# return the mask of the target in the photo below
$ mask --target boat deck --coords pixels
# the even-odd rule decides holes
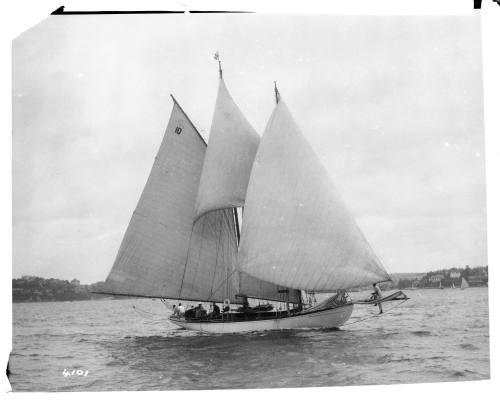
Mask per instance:
[[[176,320],[184,320],[188,322],[196,322],[205,323],[209,322],[213,323],[230,322],[239,322],[252,321],[267,320],[289,318],[298,317],[328,310],[352,305],[351,301],[343,304],[325,307],[316,309],[312,308],[301,310],[296,309],[277,311],[259,311],[251,310],[243,312],[234,311],[223,313],[216,317],[209,315],[202,317],[185,317],[180,318],[173,315],[169,319]]]
[[[283,318],[296,315],[299,311],[295,309],[288,311],[285,310],[281,311],[253,311],[251,310],[243,312],[234,311],[222,313],[216,317],[209,315],[202,317],[185,317],[186,321],[195,322],[225,322],[229,321],[233,322],[238,321],[246,321],[261,320],[270,319]]]

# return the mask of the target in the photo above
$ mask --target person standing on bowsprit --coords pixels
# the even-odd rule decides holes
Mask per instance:
[[[381,299],[382,297],[382,293],[380,287],[375,283],[372,284],[374,291],[372,294],[372,299],[374,300]],[[380,302],[377,304],[374,305],[378,305],[379,309],[379,314],[382,314],[383,312],[381,303]]]

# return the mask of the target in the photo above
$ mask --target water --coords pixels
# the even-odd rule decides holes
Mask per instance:
[[[386,315],[344,326],[341,330],[272,332],[237,335],[203,335],[178,329],[166,321],[168,313],[162,302],[147,300],[119,300],[13,304],[13,349],[9,363],[11,384],[14,391],[94,391],[117,390],[168,390],[331,386],[455,381],[486,379],[490,378],[489,359],[488,288],[471,288],[466,290],[415,290],[406,292],[412,299],[400,306],[385,305]],[[378,309],[372,306],[357,306],[349,323],[378,313]],[[138,314],[133,305],[148,313]]]

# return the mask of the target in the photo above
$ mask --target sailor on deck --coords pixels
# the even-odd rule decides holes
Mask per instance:
[[[180,302],[177,308],[178,308],[178,316],[180,317],[184,317],[185,313],[185,309],[181,302]]]
[[[173,305],[173,316],[178,317],[180,317],[179,312],[179,307],[176,307],[176,305]]]
[[[207,314],[206,310],[203,307],[201,303],[199,303],[197,307],[195,309],[195,318],[200,319],[205,318]]]
[[[209,316],[212,318],[216,318],[219,317],[220,313],[220,308],[214,301],[212,305],[211,304],[212,310],[212,311]]]

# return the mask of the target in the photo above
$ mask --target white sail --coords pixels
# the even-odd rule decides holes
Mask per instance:
[[[222,300],[238,293],[237,277],[229,277],[234,269],[237,247],[232,209],[221,210],[207,214],[193,225],[195,217],[194,208],[206,147],[205,143],[179,105],[175,102],[166,132],[145,187],[129,224],[111,271],[106,281],[105,290],[110,293],[157,297],[179,298],[194,300]]]
[[[259,136],[246,119],[235,103],[228,91],[224,81],[220,78],[218,93],[198,192],[195,209],[197,218],[220,209],[243,206],[248,184],[251,169],[260,140]],[[238,288],[239,294],[255,298],[274,300],[284,299],[284,295],[278,292],[284,288],[275,285],[238,272],[232,275],[238,279]],[[291,290],[288,297],[289,302],[298,302],[297,293]]]
[[[468,288],[469,286],[469,284],[465,277],[462,277],[461,285],[461,289]]]
[[[237,269],[263,280],[293,288],[314,291],[345,289],[391,279],[368,243],[342,201],[317,157],[295,123],[284,102],[280,101],[275,108],[260,143],[253,166],[247,192]]]
[[[279,287],[250,276],[242,276],[235,271],[237,252],[237,240],[233,209],[221,209],[208,212],[196,221],[194,207],[206,149],[205,143],[179,105],[175,102],[166,132],[145,187],[129,224],[111,271],[102,292],[151,297],[178,298],[188,300],[221,302],[228,297],[234,303],[238,294],[269,300],[285,300]],[[296,294],[290,293],[289,302],[298,302]]]
[[[197,218],[210,211],[223,208],[243,206],[251,169],[260,138],[257,133],[248,122],[233,100],[227,89],[223,80],[221,78],[206,154],[195,209]]]

